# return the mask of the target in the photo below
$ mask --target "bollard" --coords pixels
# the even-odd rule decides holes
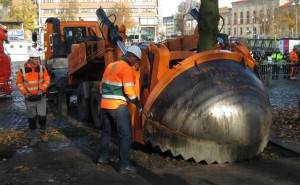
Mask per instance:
[[[266,82],[266,86],[271,86],[272,76],[272,72],[271,68],[268,68],[267,71]]]
[[[63,91],[59,91],[58,94],[58,110],[59,114],[63,116],[67,116],[68,115],[67,110],[67,100],[66,93]]]

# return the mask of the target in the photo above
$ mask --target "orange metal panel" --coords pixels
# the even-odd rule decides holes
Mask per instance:
[[[183,38],[181,43],[182,45],[182,50],[186,51],[191,50],[195,50],[197,48],[198,38],[199,37],[196,37],[193,35],[186,37],[184,39]]]
[[[133,132],[133,139],[134,141],[139,143],[144,144],[144,140],[142,130],[141,117],[140,117],[135,105],[131,104],[130,105],[129,109],[131,113],[131,117]],[[135,69],[135,66],[132,67],[135,74],[136,79],[135,90],[136,94],[140,100],[140,85],[139,81],[140,77],[140,71]]]
[[[154,60],[152,66],[151,82],[150,87],[150,93],[156,85],[160,79],[169,69],[170,54],[168,49],[164,46],[163,46],[159,48],[155,45],[151,45],[151,47],[148,47],[148,51],[150,51],[154,53]]]
[[[85,43],[81,43],[76,51],[68,55],[69,62],[68,69],[68,74],[71,75],[76,71],[82,67],[87,64],[86,55],[86,45]]]
[[[166,40],[166,44],[165,44],[168,48],[170,51],[182,51],[182,49],[181,40],[179,39],[173,39],[175,40],[171,39],[173,40]]]

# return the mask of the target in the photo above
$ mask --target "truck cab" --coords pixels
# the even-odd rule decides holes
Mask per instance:
[[[45,51],[45,64],[49,73],[51,77],[52,82],[56,84],[60,87],[64,87],[68,86],[68,70],[69,60],[67,56],[70,54],[76,45],[88,41],[100,41],[100,33],[99,26],[97,21],[61,21],[56,18],[48,18],[45,23],[46,23],[46,28],[44,36],[45,45],[44,43]]]

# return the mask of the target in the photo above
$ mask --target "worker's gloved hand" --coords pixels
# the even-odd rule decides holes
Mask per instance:
[[[142,108],[141,108],[137,111],[139,111],[139,116],[143,115],[142,114]]]
[[[135,99],[131,100],[136,106],[139,112],[139,116],[143,115],[142,114],[142,106],[140,102],[137,97]]]
[[[27,92],[24,94],[24,95],[26,99],[31,96],[31,94]]]
[[[37,94],[38,95],[43,95],[43,91],[41,90],[39,90]]]

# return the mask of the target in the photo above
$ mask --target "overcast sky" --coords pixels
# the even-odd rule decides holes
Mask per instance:
[[[166,16],[170,16],[176,13],[177,11],[177,9],[178,5],[184,0],[159,0],[159,8],[158,10],[159,16],[165,17]],[[231,2],[237,1],[235,0],[219,0],[219,7],[223,7],[226,6],[231,7]]]

